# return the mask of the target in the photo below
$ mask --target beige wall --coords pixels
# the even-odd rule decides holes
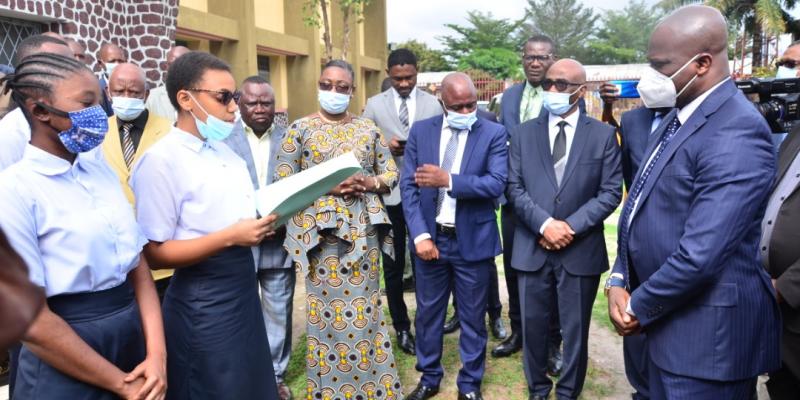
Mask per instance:
[[[207,12],[208,10],[207,0],[180,0],[180,6],[182,6],[195,9],[200,11]]]
[[[254,0],[255,18],[256,27],[276,32],[283,33],[285,32],[284,21],[284,4],[283,0]],[[305,0],[297,0],[298,6],[301,6],[301,3]]]

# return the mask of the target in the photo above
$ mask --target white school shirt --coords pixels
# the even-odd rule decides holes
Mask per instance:
[[[4,116],[0,121],[0,172],[22,159],[25,149],[31,138],[31,133],[30,126],[25,118],[21,108],[17,108]]]

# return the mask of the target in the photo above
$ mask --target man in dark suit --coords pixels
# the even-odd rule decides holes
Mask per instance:
[[[517,217],[512,263],[518,274],[522,315],[524,366],[530,397],[534,399],[547,399],[554,383],[546,374],[547,365],[548,321],[551,313],[558,311],[562,328],[564,365],[556,387],[557,399],[577,399],[582,389],[588,362],[588,334],[592,308],[601,274],[608,269],[608,260],[603,232],[603,222],[617,207],[621,199],[622,181],[619,148],[613,128],[578,111],[578,100],[586,91],[586,73],[579,62],[564,58],[551,66],[542,85],[545,90],[543,103],[548,112],[513,129],[511,133],[509,181],[507,195]],[[552,304],[554,292],[559,307]]]
[[[280,400],[290,400],[292,396],[291,391],[284,381],[291,353],[293,299],[296,279],[295,271],[283,246],[285,235],[285,228],[280,228],[275,236],[261,242],[257,262],[258,271],[257,276],[260,287],[261,303],[274,371]],[[245,79],[240,89],[241,97],[237,103],[241,114],[241,122],[236,125],[232,134],[224,142],[246,162],[253,186],[256,190],[273,182],[277,162],[275,155],[279,151],[281,140],[287,129],[274,123],[275,105],[275,96],[274,91],[267,81],[257,75]]]
[[[758,374],[779,368],[779,312],[773,287],[758,257],[761,219],[775,170],[768,125],[730,79],[727,52],[727,31],[725,19],[716,9],[704,6],[685,6],[673,12],[654,29],[647,52],[652,70],[646,71],[637,88],[648,108],[675,107],[653,134],[619,220],[619,249],[612,276],[607,283],[610,316],[619,334],[628,335],[644,329],[649,355],[649,387],[651,399],[751,399]]]
[[[487,333],[484,321],[486,310],[489,274],[495,256],[502,252],[495,214],[495,202],[505,188],[507,171],[507,134],[502,126],[476,116],[477,92],[470,78],[462,73],[451,73],[442,81],[442,101],[446,116],[417,121],[411,129],[405,151],[404,168],[401,178],[402,203],[409,230],[410,245],[416,258],[417,285],[416,290],[418,308],[415,321],[417,360],[416,369],[423,373],[420,382],[406,399],[423,400],[432,397],[438,392],[443,373],[441,362],[443,327],[449,294],[453,291],[458,302],[461,325],[460,350],[462,366],[457,379],[460,400],[482,399],[480,387],[484,369]]]
[[[556,46],[552,39],[543,35],[534,35],[527,40],[523,48],[522,64],[526,77],[526,81],[512,86],[502,94],[500,119],[509,133],[518,125],[539,116],[542,109],[543,90],[541,84],[549,68],[555,61]],[[501,216],[504,270],[509,298],[509,316],[511,327],[511,336],[492,350],[492,357],[507,357],[522,349],[521,323],[517,272],[511,267],[516,219],[513,212],[513,204],[507,203],[507,198],[503,197],[499,200],[502,205]],[[557,311],[552,313],[550,324],[550,333],[548,374],[559,375],[561,367],[561,331]]]
[[[800,150],[800,126],[791,132],[780,148],[778,158],[777,180],[768,202],[762,225],[761,251],[763,264],[772,278],[772,282],[776,289],[783,318],[783,327],[781,343],[782,357],[782,365],[780,370],[771,373],[767,387],[772,400],[796,399],[800,390],[800,246],[800,190]]]
[[[117,65],[127,62],[127,56],[124,50],[119,46],[115,44],[106,42],[101,45],[97,55],[97,64],[102,70],[99,78],[102,97],[100,104],[106,112],[109,117],[113,116],[114,114],[110,98],[106,95],[106,88],[108,85],[108,81]]]

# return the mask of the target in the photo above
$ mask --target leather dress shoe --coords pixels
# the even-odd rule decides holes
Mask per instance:
[[[452,316],[448,321],[446,321],[443,327],[443,333],[445,334],[449,334],[454,332],[460,329],[460,321],[457,315]]]
[[[405,353],[411,355],[416,355],[415,348],[415,341],[414,337],[409,330],[397,332],[398,347]]]
[[[546,373],[552,377],[556,377],[560,375],[563,369],[563,362],[562,351],[560,347],[550,346],[549,352],[548,363]]]
[[[530,395],[528,399],[531,400],[547,400],[547,397],[540,395]]]
[[[484,400],[480,391],[476,391],[465,393],[461,393],[459,390],[458,396],[458,400]]]
[[[406,400],[426,400],[436,395],[439,391],[439,387],[430,387],[426,386],[421,383],[419,383],[415,389],[406,397]]]
[[[498,317],[490,320],[490,324],[491,332],[495,339],[504,340],[507,336],[507,332],[503,323],[502,318]]]
[[[512,334],[504,341],[499,345],[492,350],[491,355],[496,358],[507,357],[519,351],[522,347],[522,338],[517,332],[512,332]]]

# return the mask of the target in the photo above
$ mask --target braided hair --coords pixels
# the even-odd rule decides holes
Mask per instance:
[[[12,100],[21,108],[26,119],[30,125],[31,117],[24,106],[26,98],[50,97],[53,93],[54,84],[80,72],[91,72],[84,64],[72,58],[52,53],[36,53],[21,60],[13,73],[0,78],[0,88],[4,85],[3,94],[10,92]]]

